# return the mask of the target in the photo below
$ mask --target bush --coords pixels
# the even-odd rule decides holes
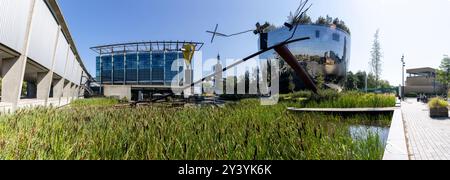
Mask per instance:
[[[429,108],[434,109],[443,108],[447,108],[448,106],[448,102],[440,98],[435,98],[431,99],[429,103],[428,102]]]

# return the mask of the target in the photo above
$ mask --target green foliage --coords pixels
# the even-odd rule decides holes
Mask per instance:
[[[28,82],[24,81],[22,87],[22,91],[21,92],[24,97],[25,95],[26,97],[27,93]]]
[[[345,84],[345,89],[350,91],[355,90],[364,90],[365,88],[366,74],[366,72],[362,71],[360,71],[354,74],[354,73],[350,71],[347,75],[347,80]],[[367,79],[368,89],[381,88],[390,88],[392,87],[389,82],[384,80],[379,80],[377,83],[376,77],[371,73],[369,73]]]
[[[351,32],[347,25],[346,25],[344,21],[343,21],[338,18],[334,18],[334,19],[328,15],[325,17],[320,16],[316,21],[315,24],[321,25],[325,25],[329,26],[334,25],[338,28],[350,34],[351,34]]]
[[[444,85],[448,92],[448,87],[450,83],[450,59],[449,57],[445,57],[442,61],[439,70],[437,72],[437,81]]]
[[[302,97],[301,104],[295,104],[294,107],[305,108],[373,108],[390,107],[394,107],[396,103],[396,98],[392,95],[379,94],[354,92],[349,92],[339,93],[335,91],[331,90],[323,90],[316,94],[304,92],[300,92],[290,95],[282,96],[282,100],[290,101],[293,100],[298,100]]]
[[[319,72],[316,78],[316,83],[317,87],[322,88],[324,87],[325,83],[325,77],[323,73]]]
[[[112,98],[91,98],[89,99],[79,99],[74,101],[69,105],[72,107],[90,107],[95,106],[102,107],[109,106],[113,106],[119,103],[119,100]]]
[[[327,15],[326,18],[325,18],[321,16],[313,23],[313,22],[310,16],[306,14],[303,15],[302,18],[298,19],[293,19],[295,18],[292,12],[291,12],[287,20],[289,22],[294,22],[294,24],[301,24],[299,25],[306,24],[313,24],[330,26],[334,26],[350,34],[351,34],[351,32],[347,25],[346,25],[344,21],[343,21],[338,18],[334,18],[334,20],[331,16]]]
[[[370,134],[366,139],[355,139],[350,136],[349,127],[356,122],[361,125],[361,120],[370,119],[372,123],[376,120],[389,120],[390,116],[360,116],[346,117],[304,113],[297,114],[288,112],[284,103],[273,106],[260,106],[258,100],[245,100],[237,104],[230,104],[223,108],[206,107],[202,108],[168,108],[164,107],[124,108],[100,107],[94,104],[94,100],[80,100],[75,104],[88,104],[94,106],[76,106],[66,109],[46,109],[24,110],[12,115],[0,117],[0,159],[67,159],[96,160],[100,159],[113,160],[251,160],[288,160],[293,159],[304,160],[313,159],[352,160],[350,159],[377,160],[382,159],[384,146],[377,134]],[[95,100],[103,105],[104,101]]]
[[[290,92],[294,92],[295,91],[295,87],[293,75],[290,75],[289,78],[289,83],[288,88]]]
[[[439,98],[434,98],[430,100],[428,104],[429,108],[433,109],[438,108],[447,108],[449,104],[448,103],[448,102],[443,99]]]

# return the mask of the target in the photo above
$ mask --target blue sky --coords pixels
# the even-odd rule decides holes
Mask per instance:
[[[95,74],[95,53],[88,48],[98,45],[116,43],[140,41],[173,40],[199,41],[204,42],[203,59],[215,58],[218,52],[225,58],[240,58],[257,51],[257,37],[252,34],[243,35],[236,38],[222,39],[217,39],[214,44],[209,44],[210,36],[204,32],[214,28],[215,24],[220,24],[220,31],[226,33],[232,33],[253,28],[255,23],[268,21],[276,25],[282,25],[291,11],[295,10],[298,5],[298,0],[58,0],[70,28],[80,54],[91,74]],[[373,36],[376,30],[380,29],[381,43],[384,55],[383,72],[383,78],[388,80],[394,85],[401,84],[401,66],[400,59],[403,53],[406,55],[407,68],[424,67],[438,67],[444,54],[450,54],[450,0],[311,0],[313,6],[309,14],[315,19],[319,16],[329,15],[344,20],[352,32],[352,46],[350,67],[351,71],[367,70]]]

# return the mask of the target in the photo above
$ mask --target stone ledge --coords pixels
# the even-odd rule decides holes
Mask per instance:
[[[394,114],[391,126],[388,139],[384,155],[383,160],[410,160],[407,145],[404,125],[402,113],[401,109],[398,109],[394,111]]]

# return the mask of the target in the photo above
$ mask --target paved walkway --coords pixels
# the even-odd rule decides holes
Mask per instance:
[[[407,101],[402,103],[402,114],[403,114],[410,158],[412,160],[450,160],[450,118],[433,119],[429,117],[429,110],[426,104],[420,103],[415,99],[408,99]]]

